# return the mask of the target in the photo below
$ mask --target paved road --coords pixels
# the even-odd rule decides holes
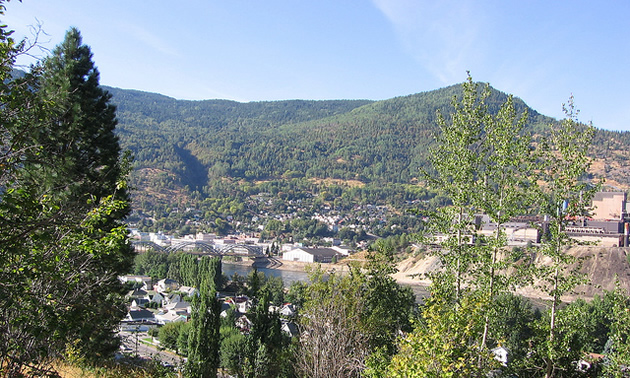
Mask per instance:
[[[177,366],[183,364],[183,358],[169,351],[161,351],[154,346],[144,344],[141,340],[149,337],[146,332],[132,333],[134,332],[119,332],[122,342],[122,343],[125,348],[124,352],[133,355],[137,355],[144,358],[158,359],[163,362]]]

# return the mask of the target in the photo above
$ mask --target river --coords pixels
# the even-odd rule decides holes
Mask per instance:
[[[297,281],[308,282],[308,274],[301,271],[293,271],[276,269],[262,268],[257,268],[258,271],[270,276],[281,277],[286,288],[289,287],[292,283]],[[238,273],[241,276],[247,276],[254,268],[248,265],[240,265],[225,263],[222,263],[222,273],[228,277],[231,277],[234,273]]]
[[[295,271],[275,269],[265,268],[258,268],[258,272],[263,272],[264,274],[282,278],[285,287],[289,287],[295,281],[308,282],[308,274],[301,271]],[[246,276],[254,269],[252,266],[223,263],[222,266],[222,271],[226,276],[231,277],[235,272],[242,276]],[[429,295],[428,288],[422,285],[410,285],[400,284],[403,286],[410,286],[416,297],[416,302],[421,303],[423,298],[425,298]]]

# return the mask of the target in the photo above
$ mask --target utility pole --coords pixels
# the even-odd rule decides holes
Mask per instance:
[[[135,348],[136,352],[135,354],[136,358],[139,358],[138,349],[138,335],[140,327],[139,325],[136,325],[135,332]]]

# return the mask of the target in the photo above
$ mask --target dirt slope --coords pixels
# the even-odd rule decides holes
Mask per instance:
[[[586,258],[581,271],[590,278],[591,284],[577,287],[574,294],[566,296],[563,300],[571,301],[577,298],[589,299],[605,290],[613,290],[615,283],[615,276],[619,277],[621,285],[630,295],[630,266],[626,256],[630,252],[630,248],[606,247],[574,247],[568,251],[573,256]],[[399,283],[414,284],[428,284],[431,282],[423,277],[424,273],[439,270],[439,263],[435,257],[417,257],[404,260],[397,265],[399,270],[394,276]],[[533,298],[546,299],[546,295],[534,287],[540,282],[535,279],[534,286],[519,288],[516,293]],[[537,263],[549,263],[546,258],[537,255],[536,259]]]

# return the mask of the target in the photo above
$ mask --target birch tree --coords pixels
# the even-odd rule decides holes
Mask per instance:
[[[558,370],[564,368],[558,364],[562,353],[562,340],[559,333],[558,315],[563,296],[571,292],[576,286],[585,282],[585,277],[579,273],[580,261],[567,253],[567,248],[580,244],[569,236],[567,227],[576,222],[581,222],[587,215],[594,194],[599,187],[588,183],[583,179],[591,163],[587,151],[594,134],[594,126],[584,125],[578,122],[572,95],[567,104],[563,104],[565,118],[558,125],[552,126],[549,137],[542,139],[538,155],[539,179],[540,184],[537,200],[541,210],[548,220],[545,224],[540,253],[549,260],[550,264],[538,266],[536,273],[541,280],[540,288],[550,296],[550,311],[545,348],[541,352],[542,366],[537,367],[544,371],[545,377],[554,377]]]
[[[509,288],[511,279],[508,273],[514,260],[508,258],[507,239],[504,228],[506,222],[529,207],[528,191],[532,185],[528,178],[531,172],[531,138],[523,131],[528,112],[517,113],[513,97],[509,96],[496,115],[490,113],[486,102],[490,96],[489,85],[482,88],[468,75],[467,81],[463,83],[461,99],[453,98],[453,111],[448,122],[445,117],[439,116],[440,133],[436,138],[436,145],[431,151],[431,161],[436,174],[428,181],[448,198],[452,205],[439,210],[429,225],[430,238],[441,237],[437,253],[443,270],[432,274],[431,297],[423,309],[424,324],[416,329],[413,337],[430,339],[429,330],[451,333],[452,341],[458,340],[440,357],[446,362],[434,371],[427,367],[427,372],[453,373],[467,367],[446,363],[452,358],[476,359],[476,372],[486,371],[494,365],[488,347],[494,298]],[[480,233],[481,224],[476,214],[485,214],[494,230],[493,234],[485,236]],[[420,347],[415,349],[418,355],[434,356],[435,351],[424,351]],[[464,302],[467,308],[466,313],[461,313]],[[432,358],[420,359],[428,362]]]

